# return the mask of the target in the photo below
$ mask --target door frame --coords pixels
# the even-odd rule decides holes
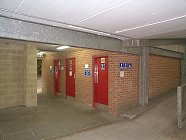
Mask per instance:
[[[67,97],[68,96],[67,93],[67,79],[66,75],[67,71],[67,59],[75,59],[75,80],[74,78],[75,82],[75,88],[74,86],[75,90],[75,94],[74,99],[76,96],[76,57],[66,57],[65,60],[65,68],[66,66],[65,71],[65,88],[66,88],[65,92],[66,92],[65,96]],[[72,97],[74,96],[69,96]]]
[[[108,106],[109,104],[109,57],[108,53],[101,53],[103,54],[93,55],[92,58],[92,73],[93,87],[93,107],[96,108],[95,95],[94,96],[95,90],[95,86],[94,81],[95,83],[94,79],[95,81],[94,74],[95,60],[95,58],[103,57],[107,57],[108,59],[108,86],[107,84],[108,88]]]
[[[61,66],[61,59],[54,59],[53,61],[54,67],[53,72],[54,80],[53,78],[54,82],[54,96],[57,96],[58,94],[58,92],[61,92],[61,70],[59,70],[60,75],[59,76],[60,81],[59,79],[58,83],[58,90],[60,91],[57,92],[55,92],[55,61],[59,61],[60,63],[60,68]]]

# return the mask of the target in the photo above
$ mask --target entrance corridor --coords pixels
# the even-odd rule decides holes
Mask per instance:
[[[112,122],[119,121],[119,118],[111,115],[111,113],[100,110],[89,110],[83,109],[76,103],[72,101],[57,97],[41,94],[38,97],[38,107],[24,107],[22,106],[0,109],[0,140],[34,140],[47,139],[54,138],[60,136],[65,136],[71,134],[75,132],[102,125]]]

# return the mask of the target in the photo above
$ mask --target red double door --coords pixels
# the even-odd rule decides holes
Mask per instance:
[[[57,96],[60,91],[61,93],[61,65],[60,60],[54,60],[54,95]]]
[[[105,57],[95,57],[94,60],[94,105],[96,108],[97,103],[101,104],[108,105],[108,56],[103,56]]]
[[[75,58],[70,58],[66,59],[66,95],[69,96],[75,97]]]

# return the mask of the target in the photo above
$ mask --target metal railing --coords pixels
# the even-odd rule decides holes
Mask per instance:
[[[185,117],[186,119],[186,83],[184,84],[183,84],[177,87],[177,108],[178,122],[178,126],[179,128],[183,128],[186,122]]]

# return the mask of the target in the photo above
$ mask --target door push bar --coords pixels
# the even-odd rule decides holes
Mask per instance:
[[[98,83],[98,72],[94,72],[95,82],[97,85]]]

